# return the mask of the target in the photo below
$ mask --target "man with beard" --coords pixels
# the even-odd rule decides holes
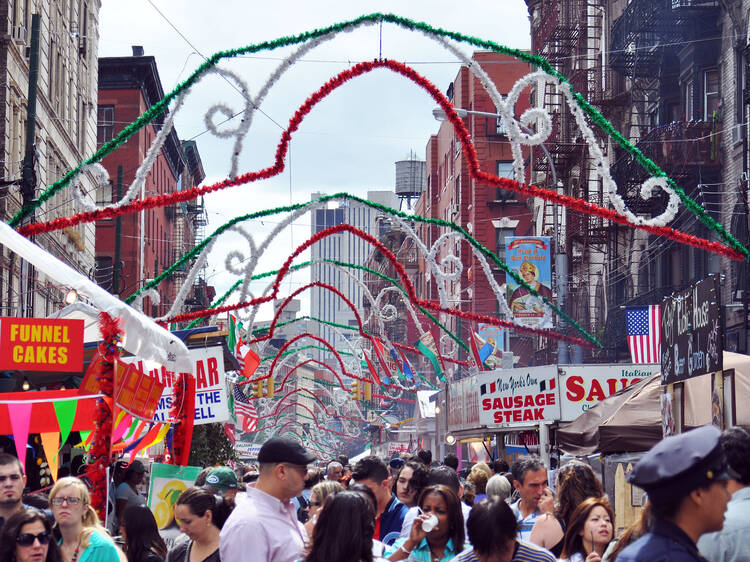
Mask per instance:
[[[26,484],[26,477],[23,471],[23,466],[17,458],[9,454],[4,453],[0,453],[0,529],[8,518],[23,508],[22,499],[23,491]]]

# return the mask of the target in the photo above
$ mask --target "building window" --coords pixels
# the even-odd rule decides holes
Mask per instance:
[[[719,73],[718,69],[712,69],[704,72],[704,120],[712,122],[714,113],[717,112],[720,100],[719,89]]]
[[[109,181],[105,183],[97,186],[96,197],[98,205],[108,205],[113,202],[112,198],[113,198],[112,182]]]
[[[505,262],[506,241],[505,241],[506,237],[510,237],[515,236],[515,228],[496,228],[496,253],[499,258]]]
[[[98,105],[97,122],[97,145],[99,146],[113,139],[114,135],[114,105]]]
[[[513,161],[497,161],[497,175],[499,178],[503,178],[514,179]]]

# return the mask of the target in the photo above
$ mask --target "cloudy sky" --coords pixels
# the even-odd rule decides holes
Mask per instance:
[[[296,34],[374,12],[386,12],[526,50],[530,45],[528,16],[523,0],[465,0],[461,2],[434,0],[369,1],[279,0],[271,2],[252,0],[215,0],[211,2],[192,0],[104,0],[100,13],[99,56],[130,56],[132,44],[144,46],[145,54],[155,56],[164,90],[169,92],[207,57],[216,52]],[[294,135],[284,173],[271,179],[228,189],[206,196],[210,232],[234,216],[286,204],[309,201],[311,192],[348,192],[365,197],[368,190],[394,189],[395,161],[407,158],[412,150],[423,160],[427,139],[439,128],[431,113],[434,103],[421,89],[383,69],[348,83],[317,106]],[[384,24],[344,34],[310,52],[274,85],[253,120],[239,160],[239,173],[269,166],[282,131],[297,108],[328,79],[357,62],[383,57],[407,63],[445,91],[460,67],[455,58],[436,43],[422,35]],[[215,76],[202,81],[192,89],[182,110],[176,115],[176,129],[181,139],[196,139],[209,183],[225,178],[229,171],[233,140],[220,138],[209,132],[203,118],[211,107],[221,102],[236,112],[242,107],[240,95],[227,81]],[[219,64],[240,76],[253,97],[292,49],[288,48],[254,54]],[[302,219],[281,236],[257,271],[277,269],[291,250],[310,236],[309,219]],[[225,271],[224,257],[230,248],[246,252],[239,237],[229,237],[210,256],[208,278],[220,294],[237,279]],[[248,228],[259,240],[279,219],[248,224]],[[309,281],[309,273],[301,270],[284,285],[289,291]],[[238,127],[237,118],[221,128]]]

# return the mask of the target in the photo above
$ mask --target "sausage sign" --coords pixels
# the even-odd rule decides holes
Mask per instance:
[[[571,421],[579,417],[582,413],[613,394],[660,371],[660,364],[594,364],[590,365],[560,365],[561,421]]]
[[[549,366],[487,371],[481,372],[477,375],[477,383],[479,387],[480,425],[489,426],[522,426],[535,425],[543,421],[555,421],[560,419],[560,406],[558,388],[558,370],[556,365]]]

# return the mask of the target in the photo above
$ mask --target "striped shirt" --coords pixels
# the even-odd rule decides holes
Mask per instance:
[[[534,544],[517,540],[513,557],[511,562],[556,562],[556,558],[548,551]],[[450,562],[479,562],[479,558],[473,550],[474,549],[468,548]]]
[[[529,541],[532,529],[537,518],[542,515],[538,508],[525,517],[523,517],[520,508],[521,499],[510,505],[518,523],[518,538],[523,541]]]

